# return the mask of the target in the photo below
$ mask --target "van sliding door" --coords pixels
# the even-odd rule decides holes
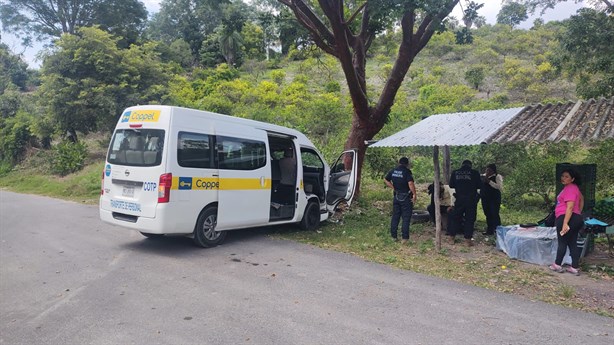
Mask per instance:
[[[269,218],[271,183],[271,171],[268,153],[268,139],[265,131],[255,129],[247,126],[218,122],[216,126],[216,147],[219,170],[219,182],[217,230],[224,230],[268,224]]]

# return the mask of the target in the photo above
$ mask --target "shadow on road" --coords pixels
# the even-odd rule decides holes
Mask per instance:
[[[211,253],[216,252],[222,248],[231,248],[235,246],[241,246],[252,241],[260,240],[267,237],[271,234],[299,231],[297,227],[280,225],[229,231],[225,241],[220,246],[209,248],[203,248],[195,245],[191,237],[185,236],[168,236],[149,238],[143,237],[135,237],[133,241],[122,245],[123,248],[134,251],[172,257],[186,257]]]

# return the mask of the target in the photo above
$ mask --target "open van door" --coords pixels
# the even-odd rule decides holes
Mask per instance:
[[[329,212],[333,212],[337,205],[344,200],[350,205],[355,193],[357,178],[357,166],[358,162],[356,150],[349,150],[343,152],[330,169],[329,183],[326,198],[327,209]]]

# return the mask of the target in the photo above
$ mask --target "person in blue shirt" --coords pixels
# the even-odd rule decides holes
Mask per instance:
[[[397,233],[399,223],[401,218],[403,220],[401,229],[402,231],[402,244],[408,243],[409,235],[409,230],[413,207],[416,201],[416,192],[413,175],[411,171],[408,167],[409,161],[407,157],[403,157],[399,159],[399,165],[390,171],[389,171],[384,180],[385,184],[389,187],[393,189],[393,212],[391,222],[391,235],[394,240],[398,240]]]

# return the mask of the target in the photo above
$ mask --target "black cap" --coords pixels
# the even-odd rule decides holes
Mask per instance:
[[[410,164],[409,163],[409,161],[407,157],[403,157],[399,159],[399,164],[406,165]]]
[[[472,167],[472,162],[469,160],[465,160],[462,162],[462,166],[465,166]]]

